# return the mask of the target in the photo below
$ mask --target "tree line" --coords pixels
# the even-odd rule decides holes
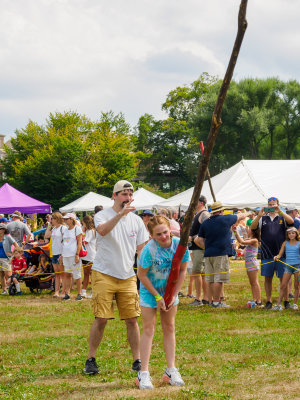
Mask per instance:
[[[137,126],[132,129],[126,121],[123,113],[115,114],[111,111],[100,115],[99,120],[93,121],[73,111],[50,113],[44,126],[31,121],[22,129],[16,131],[16,136],[12,138],[10,147],[6,146],[2,169],[4,173],[2,183],[7,182],[31,196],[48,203],[55,209],[91,191],[110,196],[113,184],[120,179],[133,180],[138,185],[169,194],[190,188],[194,183],[201,155],[199,145],[200,140],[205,143],[210,128],[212,112],[214,108],[221,81],[204,72],[197,80],[188,85],[176,88],[168,93],[162,107],[166,114],[166,119],[156,120],[152,114],[145,114],[139,118]],[[222,116],[223,121],[210,163],[210,171],[213,176],[243,159],[298,159],[300,154],[300,84],[294,80],[284,82],[276,78],[266,79],[244,79],[238,82],[232,81],[224,106]]]

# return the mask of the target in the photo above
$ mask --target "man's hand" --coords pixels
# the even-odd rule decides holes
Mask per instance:
[[[261,217],[260,218],[265,214],[264,209],[265,208],[261,208],[257,216]]]
[[[125,216],[131,212],[136,210],[137,209],[133,206],[131,206],[131,204],[134,200],[134,199],[130,201],[124,205],[124,206],[119,213],[122,217]]]
[[[274,205],[275,212],[279,214],[281,213],[281,209],[280,209],[279,205],[275,206]]]

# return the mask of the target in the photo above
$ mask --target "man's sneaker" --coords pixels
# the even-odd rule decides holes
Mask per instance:
[[[178,296],[181,297],[185,297],[185,296],[182,292],[178,292]]]
[[[290,292],[288,296],[290,298],[288,299],[293,299],[294,297],[295,296],[291,293]]]
[[[3,290],[1,294],[2,295],[8,295],[8,294],[7,290]]]
[[[217,304],[212,303],[212,307],[217,308],[231,308],[229,307],[231,306],[224,303],[220,302]]]
[[[297,310],[298,310],[298,306],[295,302],[292,306],[292,309]]]
[[[99,371],[98,366],[94,357],[90,357],[92,358],[87,359],[85,365],[84,370],[83,370],[86,375],[94,375],[99,373]]]
[[[201,300],[195,299],[191,304],[190,302],[189,306],[202,306],[203,305]]]
[[[256,301],[255,303],[256,307],[261,308],[263,308],[264,307],[262,303],[263,302],[258,302]]]
[[[268,309],[272,309],[272,302],[268,301],[267,300],[265,307],[263,308]]]
[[[80,294],[78,294],[75,299],[77,301],[82,301],[83,299],[82,295]]]
[[[292,307],[289,301],[284,301],[284,305],[285,309],[291,309]]]
[[[89,295],[87,295],[87,298],[92,299],[93,295],[92,297],[92,289]]]
[[[23,292],[21,291],[17,292],[16,291],[16,296],[18,296],[22,295]]]
[[[86,298],[87,296],[86,290],[82,289],[82,293],[81,294],[82,298]]]
[[[271,309],[277,311],[282,311],[283,309],[281,305],[276,305]]]
[[[205,305],[209,305],[210,304],[208,300],[202,299],[202,304]]]
[[[68,294],[64,294],[66,295],[62,298],[62,301],[66,301],[70,300],[70,296]]]
[[[180,386],[184,385],[184,382],[177,368],[167,368],[163,376],[163,381],[168,383],[173,386]]]
[[[140,389],[153,389],[153,385],[152,384],[150,375],[148,371],[139,371],[136,380],[136,384],[139,388]]]
[[[139,372],[141,369],[141,361],[142,360],[138,359],[134,361],[132,365],[132,371],[135,372]]]
[[[195,296],[193,295],[187,294],[187,296],[185,297],[191,298],[195,298]]]

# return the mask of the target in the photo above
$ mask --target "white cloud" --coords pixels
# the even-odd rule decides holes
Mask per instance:
[[[29,118],[43,124],[50,112],[72,109],[96,119],[100,112],[111,109],[116,112],[124,112],[126,118],[133,126],[137,123],[139,116],[146,112],[153,114],[158,118],[162,116],[161,106],[168,92],[179,85],[188,84],[197,78],[203,71],[223,77],[236,35],[239,0],[188,0],[184,2],[139,0],[25,0],[4,1],[0,21],[1,74],[0,79],[0,133],[11,135],[16,128],[24,127]],[[300,79],[299,74],[300,53],[298,48],[300,40],[300,29],[298,21],[300,5],[296,0],[253,0],[248,2],[247,18],[249,23],[235,73],[234,78],[277,76],[282,79]]]

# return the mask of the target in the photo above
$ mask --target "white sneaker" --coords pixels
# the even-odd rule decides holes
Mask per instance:
[[[184,385],[184,382],[181,376],[181,375],[177,369],[178,368],[167,368],[163,376],[163,381],[168,383],[173,386],[180,386]]]
[[[139,371],[136,379],[136,383],[140,390],[141,389],[153,389],[153,386],[151,381],[151,377],[149,373],[149,371]]]
[[[273,306],[272,310],[281,311],[283,310],[281,309],[283,309],[281,305],[277,305]]]
[[[298,306],[295,302],[292,306],[292,309],[297,310],[298,310]]]
[[[89,295],[87,295],[87,298],[92,299],[92,289]]]
[[[86,291],[87,290],[83,289],[82,290],[81,296],[84,298],[88,297],[87,296]]]

